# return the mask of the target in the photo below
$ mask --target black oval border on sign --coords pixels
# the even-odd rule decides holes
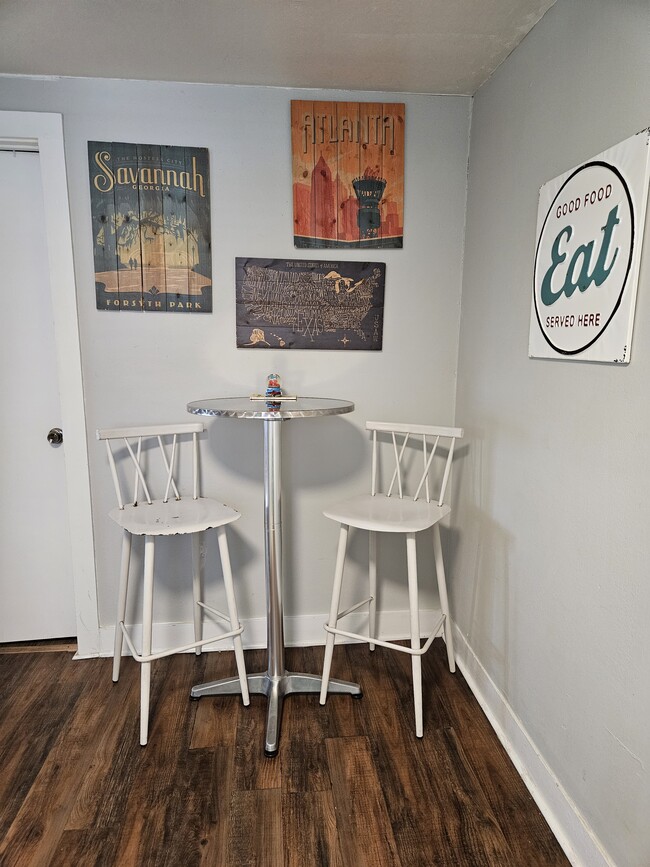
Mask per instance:
[[[606,162],[596,160],[583,164],[570,175],[559,189],[549,208],[540,231],[540,235],[537,244],[534,263],[533,288],[533,298],[536,316],[541,333],[548,344],[557,352],[563,355],[575,355],[587,349],[599,339],[608,327],[621,303],[626,287],[631,265],[635,243],[635,213],[628,185],[616,167]],[[537,303],[536,289],[537,265],[539,250],[545,227],[554,205],[565,187],[576,175],[588,168],[597,166],[604,167],[613,172],[619,179],[627,196],[631,217],[631,234],[630,251],[625,275],[619,296],[608,319],[596,336],[583,346],[574,350],[562,349],[554,345],[543,329]]]

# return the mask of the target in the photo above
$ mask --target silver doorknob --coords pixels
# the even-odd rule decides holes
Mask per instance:
[[[55,427],[57,428],[53,428],[48,432],[47,437],[48,442],[53,445],[60,445],[63,441],[63,432],[61,428]]]

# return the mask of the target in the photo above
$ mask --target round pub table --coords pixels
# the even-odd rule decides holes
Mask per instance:
[[[249,691],[254,694],[264,694],[268,700],[267,721],[264,751],[266,756],[273,757],[278,753],[283,698],[294,693],[320,693],[321,675],[290,672],[285,669],[282,588],[282,524],[281,505],[282,487],[281,464],[281,438],[282,422],[294,419],[305,419],[348,413],[354,410],[354,404],[349,401],[327,398],[303,397],[275,402],[244,397],[223,397],[194,401],[188,404],[187,411],[197,415],[262,421],[264,437],[264,513],[267,610],[267,650],[268,662],[267,671],[248,675]],[[211,695],[240,693],[240,685],[237,676],[193,686],[190,696],[195,699]],[[359,684],[331,679],[328,688],[328,693],[343,693],[361,697],[361,690]]]

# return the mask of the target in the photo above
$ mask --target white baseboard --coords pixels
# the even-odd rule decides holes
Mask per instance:
[[[573,867],[617,867],[605,851],[572,800],[562,786],[531,739],[520,720],[478,659],[466,639],[454,624],[454,638],[457,664],[494,730]]]

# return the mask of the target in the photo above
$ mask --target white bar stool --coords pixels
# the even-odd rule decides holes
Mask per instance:
[[[367,422],[366,428],[372,432],[372,477],[370,494],[360,495],[324,510],[324,515],[340,524],[340,530],[334,582],[329,618],[325,627],[327,634],[320,703],[325,704],[336,635],[368,642],[371,651],[377,645],[412,655],[416,736],[423,736],[421,658],[437,635],[444,635],[450,671],[456,670],[444,566],[440,539],[439,522],[451,511],[444,499],[452,463],[455,440],[463,436],[463,429],[424,425],[375,422]],[[410,615],[410,647],[378,639],[376,635],[377,532],[403,534],[406,538],[407,567]],[[416,533],[432,529],[433,545],[441,612],[433,631],[422,646],[420,638]],[[369,531],[369,596],[343,611],[339,611],[349,527]],[[420,438],[424,472],[418,474],[413,496],[406,497],[404,487],[409,473],[404,470],[407,460],[413,457],[413,449],[406,449],[411,437]],[[379,464],[378,433],[388,438],[394,468],[386,494],[378,492]],[[337,625],[339,620],[367,604],[369,611],[368,635],[342,630]],[[436,454],[447,446],[438,497],[431,499],[429,479]]]
[[[151,661],[194,648],[198,655],[204,645],[232,637],[243,703],[249,705],[249,695],[241,637],[243,629],[238,618],[225,526],[241,517],[239,512],[215,500],[199,496],[199,435],[204,429],[202,422],[182,424],[104,429],[96,431],[98,439],[106,441],[106,448],[118,504],[108,515],[123,529],[122,551],[113,663],[113,682],[118,681],[124,637],[133,657],[141,666],[141,699],[140,744],[147,744],[151,669]],[[194,641],[188,644],[153,653],[152,644],[155,541],[157,537],[192,534]],[[134,536],[144,536],[143,602],[142,615],[142,649],[138,654],[125,623],[132,540]],[[203,532],[216,528],[228,611],[227,615],[205,604],[202,599],[203,564],[202,547]],[[202,638],[202,611],[229,624],[229,631],[210,638]],[[191,461],[192,488],[189,496],[180,496],[179,487],[181,453]],[[122,495],[122,484],[129,469],[133,474],[133,495],[126,504]],[[154,499],[150,493],[156,480],[164,492],[162,498]],[[151,451],[160,453],[162,460],[155,475]]]

